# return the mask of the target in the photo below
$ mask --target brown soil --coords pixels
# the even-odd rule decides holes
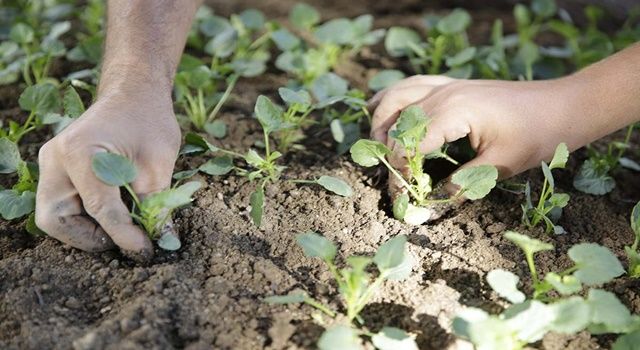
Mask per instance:
[[[196,194],[194,205],[179,212],[174,220],[183,240],[183,248],[176,253],[158,252],[151,266],[141,268],[117,252],[89,255],[45,237],[32,237],[24,231],[22,223],[0,221],[0,349],[167,349],[312,349],[323,329],[310,318],[314,310],[307,306],[271,306],[260,301],[263,297],[301,289],[340,310],[339,296],[328,272],[319,261],[305,258],[295,241],[295,234],[309,230],[320,232],[339,245],[340,256],[372,253],[383,241],[402,233],[409,237],[409,250],[418,263],[407,281],[386,283],[362,315],[372,330],[394,325],[416,334],[421,349],[459,348],[460,343],[450,334],[450,322],[462,305],[478,306],[495,312],[505,305],[489,288],[484,279],[486,272],[501,267],[515,272],[527,281],[526,265],[520,251],[501,236],[510,228],[555,243],[556,249],[538,256],[539,271],[561,270],[569,265],[566,249],[579,242],[596,242],[610,248],[624,261],[623,247],[633,240],[627,219],[631,206],[640,199],[640,184],[635,173],[622,169],[615,176],[619,186],[610,194],[601,198],[582,194],[572,189],[571,181],[586,153],[581,150],[573,154],[568,170],[558,172],[558,188],[572,197],[560,223],[568,232],[565,236],[547,237],[538,229],[529,230],[520,225],[522,196],[495,189],[485,200],[467,203],[428,226],[412,227],[391,218],[384,188],[385,179],[378,170],[368,170],[355,166],[346,156],[337,157],[329,138],[310,137],[306,142],[307,151],[287,157],[286,178],[309,179],[325,174],[341,177],[350,183],[356,192],[350,199],[331,195],[317,187],[281,182],[268,187],[263,226],[257,229],[250,221],[247,210],[253,184],[235,175],[220,178],[198,177],[207,185]],[[270,74],[258,79],[243,81],[235,91],[242,94],[231,101],[223,118],[230,126],[230,135],[220,143],[230,149],[245,150],[258,138],[259,129],[251,117],[252,104],[259,93],[272,93],[287,80],[281,75]],[[608,349],[613,338],[582,333],[576,336],[549,335],[532,348],[547,349]],[[605,287],[618,295],[635,313],[640,312],[639,282],[624,277]],[[223,12],[242,9],[247,4],[255,5],[279,16],[291,5],[287,0],[228,2],[218,1]],[[321,9],[341,15],[356,15],[364,11],[365,0],[324,4]],[[535,191],[540,189],[541,171],[533,170],[515,179],[520,182],[531,180]],[[200,164],[204,158],[180,159],[178,169]],[[381,3],[369,11],[381,12],[381,24],[387,20],[383,14],[392,10]],[[35,138],[24,150],[34,159],[38,144]],[[408,4],[400,13],[417,8],[414,1],[399,1]],[[640,161],[636,139],[630,156]],[[14,94],[0,89],[2,95]]]

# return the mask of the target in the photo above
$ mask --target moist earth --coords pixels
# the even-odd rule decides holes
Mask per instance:
[[[524,289],[530,291],[527,269],[522,253],[501,235],[512,229],[555,244],[555,250],[539,254],[537,261],[540,272],[563,270],[571,264],[565,252],[578,242],[596,242],[609,248],[624,262],[624,247],[634,240],[628,218],[631,208],[640,198],[640,183],[636,173],[623,169],[614,174],[618,186],[607,196],[592,196],[576,192],[571,182],[586,154],[583,149],[574,153],[566,170],[557,171],[557,190],[572,195],[560,223],[568,233],[561,236],[546,236],[541,228],[527,229],[520,224],[522,196],[497,188],[484,200],[464,203],[429,225],[409,226],[392,218],[385,189],[386,175],[378,169],[364,169],[353,164],[347,156],[337,156],[329,134],[314,128],[307,131],[306,150],[286,156],[284,180],[267,187],[263,224],[258,229],[249,218],[249,198],[255,184],[235,175],[219,177],[196,176],[204,184],[191,206],[179,211],[174,218],[184,246],[174,254],[158,250],[150,266],[139,266],[116,251],[90,255],[45,237],[34,237],[25,232],[22,223],[0,221],[0,349],[211,349],[311,349],[324,329],[311,317],[316,311],[305,305],[275,306],[262,302],[263,297],[301,290],[340,310],[339,295],[328,271],[318,260],[306,258],[295,242],[295,234],[311,230],[321,233],[339,245],[339,265],[351,254],[372,254],[381,243],[399,234],[408,235],[409,250],[417,262],[409,280],[386,282],[361,315],[373,332],[385,326],[396,326],[416,334],[420,349],[469,349],[469,345],[455,339],[451,332],[451,320],[464,304],[498,313],[506,304],[486,285],[485,274],[492,269],[503,268],[517,273],[524,282]],[[241,82],[221,118],[230,126],[228,137],[212,141],[226,148],[245,152],[262,134],[250,114],[257,94],[274,95],[275,90],[286,83],[286,77],[273,71],[262,77]],[[373,12],[381,26],[400,24],[404,13],[425,11],[416,1],[398,1],[398,12],[383,4],[368,8],[366,0],[320,4],[326,16],[351,15]],[[585,332],[572,336],[549,334],[531,349],[610,349],[614,336],[592,336]],[[286,179],[312,179],[323,175],[339,176],[352,186],[355,194],[349,199],[330,194],[319,187],[290,183]],[[284,14],[291,5],[290,1],[265,1],[213,2],[223,14],[253,5],[275,18]],[[639,281],[623,277],[605,286],[635,313],[640,313]],[[393,64],[380,57],[382,50],[378,46],[357,63],[367,77],[374,72],[370,69]],[[1,88],[2,118],[16,116],[17,89]],[[508,9],[484,11],[474,14],[478,31],[487,30],[493,17],[509,17]],[[34,161],[40,144],[52,135],[44,133],[29,136],[21,151]],[[512,179],[520,184],[530,180],[535,193],[541,188],[542,174],[538,168]],[[179,159],[177,170],[187,169],[205,162],[204,156]],[[638,161],[640,157],[637,137],[627,156]],[[597,143],[596,147],[624,136],[619,132]],[[6,186],[13,180],[4,178],[1,184]],[[418,14],[408,19],[416,23]]]

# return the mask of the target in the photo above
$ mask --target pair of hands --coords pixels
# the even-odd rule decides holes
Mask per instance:
[[[139,170],[138,177],[132,185],[137,194],[144,196],[169,187],[181,140],[180,130],[173,113],[171,97],[169,93],[154,93],[153,87],[131,91],[122,91],[103,96],[77,121],[41,147],[39,158],[41,172],[36,201],[36,222],[39,227],[58,240],[85,251],[103,251],[118,245],[123,251],[148,257],[153,254],[153,247],[146,235],[132,220],[117,188],[108,186],[95,177],[91,168],[91,158],[95,153],[106,151],[121,154],[132,160]],[[540,82],[467,81],[438,76],[414,76],[398,83],[374,96],[369,103],[373,111],[372,138],[387,144],[393,149],[387,134],[403,109],[411,105],[420,105],[432,119],[427,136],[420,147],[423,152],[430,152],[449,142],[468,136],[479,156],[463,166],[491,164],[497,167],[503,179],[538,165],[541,160],[550,157],[558,142],[567,142],[572,148],[581,145],[581,141],[568,138],[567,126],[562,125],[565,112],[558,100],[558,81]],[[393,153],[390,162],[401,170],[405,163],[400,153]]]

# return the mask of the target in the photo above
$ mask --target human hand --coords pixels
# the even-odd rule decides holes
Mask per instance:
[[[557,145],[564,141],[573,151],[591,141],[579,122],[582,107],[579,103],[577,83],[568,78],[549,81],[519,82],[484,80],[458,80],[442,76],[427,76],[421,75],[403,80],[375,95],[370,102],[370,108],[375,110],[373,115],[371,137],[386,144],[393,152],[388,161],[407,176],[406,161],[402,153],[396,148],[392,139],[387,136],[402,110],[411,105],[420,105],[431,119],[426,136],[421,144],[420,151],[426,154],[437,150],[445,144],[468,136],[478,156],[461,167],[469,167],[487,164],[496,166],[501,178],[507,178],[539,165],[542,160],[550,160]],[[390,190],[394,198],[401,190],[401,186],[394,177],[390,177]]]
[[[100,97],[81,117],[61,133],[42,146],[39,153],[40,176],[36,199],[36,224],[52,237],[79,249],[94,252],[114,248],[114,243],[129,255],[145,260],[153,256],[153,246],[145,232],[133,223],[128,209],[121,199],[120,189],[106,185],[95,176],[92,170],[92,158],[95,153],[107,151],[125,156],[135,164],[140,173],[132,184],[133,190],[141,197],[166,189],[170,186],[174,166],[181,142],[181,133],[173,112],[170,91],[159,92],[157,88],[137,86],[133,89],[114,89]]]

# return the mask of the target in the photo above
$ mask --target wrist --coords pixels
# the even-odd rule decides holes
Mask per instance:
[[[174,72],[161,69],[156,69],[151,65],[139,60],[135,60],[128,62],[125,60],[120,60],[116,63],[105,63],[101,70],[100,80],[98,85],[97,98],[100,99],[108,95],[117,94],[121,94],[125,95],[142,93],[148,95],[153,95],[171,100],[171,94]]]

